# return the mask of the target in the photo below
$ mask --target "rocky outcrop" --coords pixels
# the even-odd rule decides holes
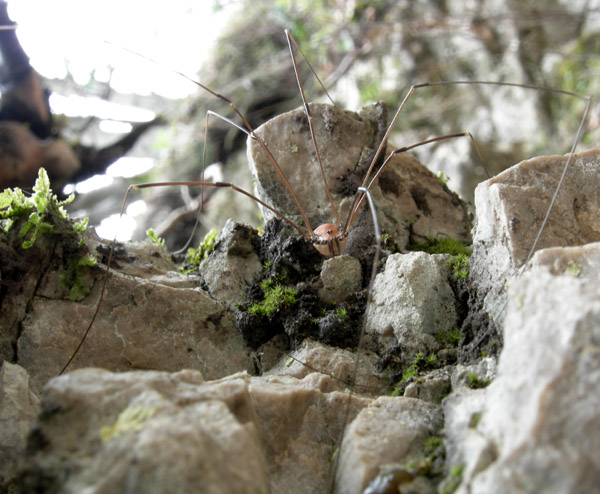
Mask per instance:
[[[597,283],[600,266],[600,244],[596,243],[580,247],[553,248],[541,251],[532,259],[533,268],[521,277],[512,281],[508,291],[507,311],[504,328],[504,347],[499,360],[497,376],[488,388],[479,390],[461,388],[445,400],[445,410],[448,460],[453,464],[462,466],[462,483],[459,492],[482,493],[519,492],[558,492],[565,493],[596,492],[600,476],[600,466],[596,453],[600,447],[600,416],[598,412],[598,396],[600,392],[600,294]]]
[[[91,294],[71,302],[52,268],[38,269],[15,310],[1,309],[11,316],[3,342],[18,366],[6,362],[2,368],[2,450],[5,484],[23,492],[261,492],[432,492],[594,492],[600,467],[594,453],[600,448],[598,411],[600,299],[596,281],[600,264],[600,243],[596,243],[598,198],[594,176],[599,163],[597,151],[578,154],[535,256],[520,274],[531,241],[557,180],[551,158],[526,161],[480,187],[479,208],[470,267],[471,312],[460,332],[464,308],[460,277],[466,274],[450,254],[385,252],[366,308],[372,250],[365,249],[359,257],[341,256],[324,262],[307,242],[271,221],[260,238],[254,230],[229,223],[198,275],[183,276],[158,246],[140,245],[118,246],[96,320],[66,375],[55,377],[77,346],[96,309],[105,271],[92,267],[84,277]],[[443,225],[431,226],[423,208],[433,205],[434,192],[428,192],[407,238],[423,226],[426,238]],[[491,326],[476,325],[477,315],[486,314],[504,347],[476,346]],[[101,263],[106,260],[107,248],[88,235],[88,247]],[[373,195],[384,200],[395,179],[383,177]],[[457,355],[468,349],[472,358],[457,365]],[[363,328],[367,334],[362,349],[354,349]],[[382,205],[377,214],[387,219],[389,211]],[[40,414],[36,396],[43,385]],[[397,249],[401,242],[395,239],[386,248]],[[458,239],[464,222],[455,225]],[[2,292],[3,302],[16,300]],[[24,447],[25,430],[33,424]],[[551,185],[537,183],[547,176]],[[58,241],[51,254],[61,252]],[[254,325],[242,326],[244,317]]]
[[[308,124],[303,108],[278,116],[257,129],[256,133],[265,141],[305,212],[313,229],[323,223],[337,223],[340,230],[345,221],[358,186],[363,182],[387,124],[385,108],[380,103],[364,109],[358,114],[322,104],[310,104],[316,138],[325,172],[325,178],[340,218],[338,223],[327,197],[323,180],[310,135]],[[469,242],[470,238],[469,218],[463,204],[456,195],[447,188],[439,178],[406,152],[392,157],[371,192],[377,206],[377,213],[382,230],[395,238],[400,248],[406,248],[410,240],[422,241],[442,235]],[[299,210],[278,175],[272,163],[256,140],[248,139],[248,157],[258,196],[284,214],[300,224],[301,220]],[[371,179],[388,152],[384,152],[371,173]],[[273,217],[273,213],[264,209],[265,218]]]

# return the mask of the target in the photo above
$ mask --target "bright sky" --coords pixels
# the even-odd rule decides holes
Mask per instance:
[[[18,23],[17,35],[33,66],[39,73],[48,78],[64,78],[68,71],[79,84],[85,85],[93,72],[97,80],[107,80],[112,69],[111,85],[117,92],[144,95],[155,93],[173,99],[183,98],[197,91],[196,86],[167,69],[173,68],[194,77],[212,50],[212,46],[232,12],[237,6],[235,1],[227,2],[228,7],[218,10],[212,8],[216,0],[173,0],[169,2],[146,0],[105,0],[94,2],[78,0],[8,0],[9,14],[12,20]],[[155,116],[152,112],[80,96],[52,94],[50,102],[54,112],[74,117],[93,115],[106,119],[102,124],[113,125],[120,123],[109,120],[149,121]],[[77,186],[77,192],[82,193],[110,185],[114,176],[126,176],[121,170],[136,170],[142,173],[154,165],[142,159],[125,157],[113,165],[106,175],[93,177]],[[144,208],[137,207],[122,218],[108,218],[97,229],[98,233],[106,238],[112,238],[117,230],[119,240],[127,240],[131,236],[133,216]],[[121,48],[126,48],[156,60],[160,66],[137,57]],[[126,132],[130,129],[113,127],[115,132]]]
[[[214,0],[172,0],[168,2],[147,0],[104,0],[96,2],[76,0],[8,0],[10,17],[19,24],[18,36],[34,67],[43,75],[50,78],[66,76],[67,68],[82,84],[87,81],[91,72],[96,70],[98,78],[107,77],[109,67],[114,67],[112,85],[117,91],[147,94],[152,91],[173,98],[183,97],[196,90],[195,86],[164,69],[169,66],[194,76],[211,51],[211,45],[217,37],[235,4],[217,11],[213,9]],[[127,48],[157,60],[163,68],[139,59],[118,47]]]

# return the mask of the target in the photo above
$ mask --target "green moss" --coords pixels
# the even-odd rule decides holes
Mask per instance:
[[[21,224],[18,237],[23,239],[21,245],[22,249],[31,249],[42,235],[48,235],[55,236],[63,246],[62,252],[68,253],[65,271],[59,275],[61,285],[70,289],[68,297],[72,300],[78,300],[88,294],[88,286],[84,278],[86,267],[96,266],[96,259],[84,250],[84,239],[81,235],[87,227],[88,219],[73,221],[69,218],[63,207],[74,200],[73,194],[63,201],[59,201],[56,195],[52,193],[49,178],[45,169],[40,167],[38,177],[32,189],[33,193],[27,197],[21,189],[5,189],[0,195],[0,235],[7,236],[14,226]]]
[[[408,249],[415,251],[422,251],[431,254],[450,254],[455,256],[462,255],[467,257],[471,255],[472,251],[463,243],[452,238],[448,237],[443,237],[439,238],[428,238],[425,242],[421,243],[411,241]]]
[[[87,254],[79,258],[72,258],[65,271],[61,274],[59,278],[61,286],[66,288],[70,288],[69,293],[69,299],[73,301],[79,300],[85,297],[89,292],[88,284],[85,279],[85,267],[92,267],[96,265],[96,259],[89,254]]]
[[[460,342],[463,337],[463,332],[458,328],[454,328],[456,329],[445,331],[438,332],[435,337],[437,341],[445,346],[456,347]]]
[[[466,383],[467,387],[474,389],[479,389],[487,387],[491,383],[490,379],[486,378],[482,378],[476,374],[471,372],[467,374]]]
[[[31,196],[26,196],[21,189],[5,189],[0,195],[0,232],[7,234],[18,220],[26,218],[19,232],[18,236],[24,239],[22,246],[23,250],[31,248],[41,234],[71,235],[76,236],[83,232],[87,228],[88,219],[72,223],[63,207],[74,200],[74,193],[62,202],[58,200],[56,195],[52,193],[48,176],[44,168],[40,168],[36,182]],[[83,245],[82,237],[78,242],[79,246]]]
[[[348,314],[346,309],[342,308],[336,308],[335,311],[338,316],[342,319],[346,318]]]
[[[425,441],[424,451],[427,456],[434,454],[439,448],[443,446],[443,438],[440,436],[431,436]]]
[[[464,467],[463,465],[455,465],[451,470],[448,476],[441,486],[439,490],[440,494],[451,494],[455,492],[461,484]]]
[[[297,301],[297,290],[281,285],[280,281],[273,278],[269,278],[262,281],[260,285],[263,292],[263,300],[255,304],[251,305],[247,310],[251,313],[263,317],[269,317],[283,308],[293,306]]]
[[[150,228],[146,230],[146,234],[152,241],[154,243],[159,246],[161,246],[165,245],[165,239],[160,237],[156,234],[152,228]]]
[[[448,260],[447,264],[452,270],[453,276],[457,279],[466,279],[469,274],[469,257],[463,254],[459,254]]]
[[[581,265],[577,264],[574,260],[569,260],[567,264],[567,266],[565,270],[565,273],[570,275],[576,277],[580,276],[582,269]]]
[[[421,351],[416,355],[412,364],[405,369],[400,380],[396,385],[390,396],[394,397],[400,395],[404,387],[403,384],[408,380],[412,378],[417,377],[420,372],[430,369],[435,368],[437,364],[437,358],[433,353],[425,357]]]
[[[438,174],[438,178],[442,183],[446,185],[449,182],[450,178],[445,176],[443,172],[441,170]]]
[[[205,236],[198,248],[189,248],[186,255],[185,267],[180,268],[184,274],[188,274],[196,272],[201,262],[208,257],[214,248],[217,236],[216,230],[213,227]]]
[[[480,421],[482,416],[482,412],[477,412],[472,415],[469,422],[469,428],[476,428]]]

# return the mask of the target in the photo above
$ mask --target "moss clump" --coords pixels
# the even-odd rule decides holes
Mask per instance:
[[[392,391],[391,396],[399,396],[404,387],[404,383],[410,379],[418,376],[419,373],[423,371],[435,368],[437,364],[437,358],[434,353],[425,357],[421,351],[416,356],[412,364],[405,369],[400,380],[396,385],[394,390]]]
[[[440,494],[451,494],[455,492],[461,484],[464,467],[463,465],[455,465],[450,471],[449,475],[442,484],[439,490]]]
[[[443,345],[449,347],[457,347],[463,337],[463,333],[460,328],[456,328],[448,331],[441,331],[435,335],[436,340]]]
[[[452,273],[455,279],[466,279],[469,274],[469,257],[463,254],[459,254],[447,260],[447,265],[452,269]]]
[[[155,415],[156,411],[156,407],[146,407],[137,406],[133,407],[129,407],[122,411],[113,425],[109,426],[105,426],[100,429],[100,437],[103,443],[104,443],[129,431],[138,431],[142,429],[145,422]]]
[[[203,260],[207,258],[214,248],[217,236],[216,230],[213,227],[205,236],[198,248],[189,248],[186,253],[186,259],[184,265],[180,269],[182,273],[189,274],[196,271]]]
[[[152,228],[146,230],[146,234],[152,241],[154,243],[159,246],[164,246],[165,244],[165,239],[157,235]]]
[[[431,254],[449,254],[455,256],[462,255],[467,257],[471,255],[472,251],[465,244],[450,237],[444,237],[440,238],[430,238],[422,243],[410,241],[409,249],[415,251],[422,251]]]
[[[76,301],[88,294],[88,285],[84,276],[87,267],[96,266],[96,259],[88,253],[84,246],[84,239],[81,234],[85,231],[88,221],[87,217],[80,221],[71,221],[63,207],[73,201],[75,195],[71,194],[66,200],[59,201],[56,195],[52,193],[49,178],[45,169],[39,168],[38,177],[32,189],[33,193],[27,197],[21,189],[5,189],[0,195],[0,236],[7,240],[14,226],[21,225],[17,237],[22,238],[21,249],[31,249],[42,235],[51,236],[61,243],[64,259],[64,271],[59,275],[60,283],[63,287],[69,288],[69,298]]]
[[[472,372],[467,374],[466,381],[466,386],[472,389],[479,389],[487,387],[491,381],[487,378],[483,378]]]
[[[269,278],[261,282],[260,286],[263,292],[263,300],[250,306],[247,312],[263,317],[270,317],[282,308],[291,307],[297,302],[297,290],[290,287],[283,286],[280,281],[273,278]]]
[[[24,239],[22,245],[22,249],[29,249],[34,245],[38,237],[43,234],[69,235],[75,237],[84,231],[87,227],[88,219],[77,222],[70,221],[66,212],[63,207],[74,200],[74,193],[62,202],[58,200],[56,195],[52,193],[48,176],[46,170],[41,167],[31,196],[26,196],[21,189],[5,189],[0,195],[0,232],[6,235],[19,220],[24,220],[20,230],[18,236]],[[83,237],[78,240],[79,247],[83,245]]]

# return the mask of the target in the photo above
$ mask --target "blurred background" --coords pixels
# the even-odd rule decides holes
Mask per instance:
[[[70,213],[88,217],[102,237],[143,238],[149,226],[166,239],[170,249],[183,246],[193,225],[202,191],[176,187],[147,189],[132,193],[124,219],[117,216],[128,184],[160,181],[199,180],[203,161],[206,113],[209,109],[233,118],[229,106],[172,71],[179,70],[231,99],[254,127],[301,104],[283,29],[288,27],[339,107],[355,110],[372,101],[385,101],[392,115],[413,83],[459,80],[503,81],[551,87],[597,97],[600,80],[600,0],[425,0],[419,1],[365,0],[174,0],[169,2],[105,0],[101,2],[9,0],[7,14],[17,24],[16,37],[48,92],[53,126],[41,144],[59,138],[72,148],[81,165],[76,172],[56,178],[54,183],[78,194]],[[398,147],[453,132],[472,132],[493,175],[526,158],[544,154],[563,154],[569,152],[586,103],[553,93],[489,86],[442,86],[419,90],[410,99],[389,141]],[[468,140],[455,139],[414,150],[419,159],[436,173],[443,172],[449,187],[471,202],[475,185],[486,177]],[[206,176],[213,181],[228,181],[252,190],[245,154],[246,136],[228,123],[212,118],[208,127]],[[199,237],[214,226],[218,231],[228,217],[260,226],[259,210],[247,199],[229,190],[205,189]],[[600,112],[594,103],[580,149],[598,146]],[[299,63],[309,101],[323,101],[323,95],[304,62]],[[15,82],[4,71],[2,102]],[[9,58],[4,50],[4,66]]]

